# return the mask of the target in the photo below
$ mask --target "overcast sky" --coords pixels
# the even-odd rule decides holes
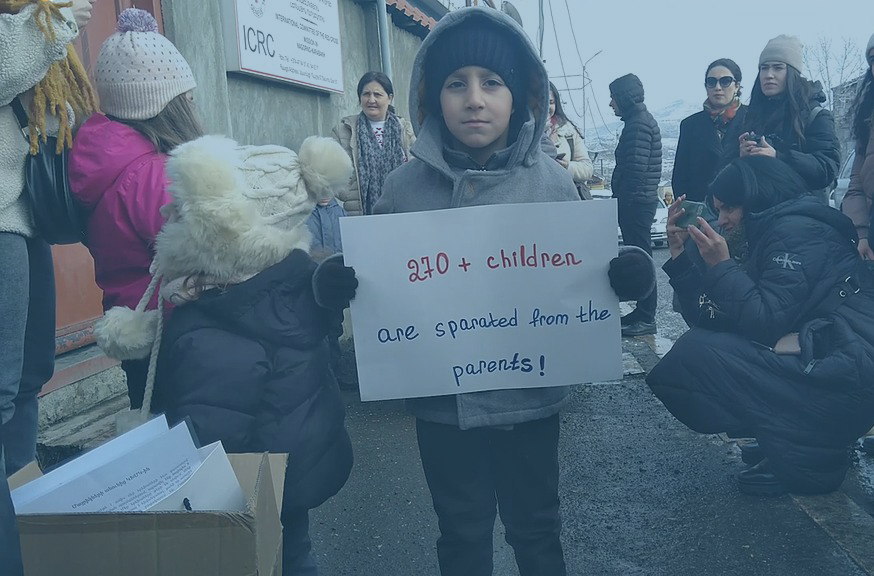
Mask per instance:
[[[846,37],[858,45],[858,72],[863,73],[862,53],[874,29],[874,3],[870,0],[832,0],[815,4],[807,0],[734,0],[714,4],[693,0],[603,0],[596,2],[581,0],[544,0],[544,25],[543,55],[550,75],[561,89],[564,80],[554,78],[563,74],[557,49],[560,45],[565,75],[582,74],[582,62],[601,51],[586,67],[602,113],[607,121],[611,120],[608,83],[631,71],[640,77],[645,87],[647,103],[655,110],[675,100],[704,101],[703,80],[707,63],[726,56],[736,61],[742,69],[745,102],[756,75],[759,54],[769,39],[779,34],[797,35],[804,44],[814,45],[819,35],[833,39],[834,50],[841,49]],[[511,0],[521,14],[525,28],[536,44],[538,24],[538,0]],[[582,111],[582,91],[574,91],[574,104]],[[582,78],[568,78],[569,87],[582,87]],[[579,57],[575,47],[572,26],[579,46]],[[591,92],[586,90],[590,106],[594,106]],[[556,35],[550,15],[550,5],[555,22]]]

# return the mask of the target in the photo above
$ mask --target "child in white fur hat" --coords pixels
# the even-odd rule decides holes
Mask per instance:
[[[311,237],[306,222],[316,202],[348,183],[352,168],[348,156],[332,139],[312,137],[304,141],[299,154],[278,146],[240,146],[224,137],[206,136],[175,148],[166,164],[172,202],[163,209],[168,220],[157,239],[153,281],[136,310],[112,308],[98,327],[98,342],[110,356],[123,359],[152,357],[143,410],[164,411],[171,423],[189,417],[202,444],[221,440],[227,452],[276,452],[289,454],[281,515],[283,527],[283,575],[317,574],[308,533],[308,512],[339,491],[352,469],[352,447],[344,425],[344,403],[328,365],[328,349],[325,337],[355,293],[358,280],[338,255],[317,265],[308,254]],[[142,312],[156,286],[160,286],[160,299],[176,304],[164,326],[157,311]]]

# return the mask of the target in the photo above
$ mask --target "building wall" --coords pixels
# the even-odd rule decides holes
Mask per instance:
[[[191,65],[198,87],[195,93],[195,101],[206,132],[225,134],[244,144],[277,144],[296,149],[306,137],[316,134],[328,136],[341,117],[360,111],[356,91],[359,78],[366,70],[381,70],[376,4],[339,0],[344,82],[344,94],[336,94],[236,73],[227,73],[220,5],[216,0],[162,0],[165,33],[176,45]],[[406,116],[409,76],[415,55],[421,40],[414,35],[393,25],[389,19],[391,51],[395,90],[395,103],[399,113]]]

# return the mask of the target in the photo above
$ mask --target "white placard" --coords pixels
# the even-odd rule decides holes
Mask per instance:
[[[553,386],[618,379],[622,376],[620,327],[617,297],[608,284],[608,262],[617,255],[615,200],[485,206],[404,214],[341,218],[345,263],[355,268],[360,285],[351,308],[361,399],[366,400],[435,396],[486,390]]]
[[[339,93],[344,91],[338,0],[221,0],[228,71],[241,72]]]

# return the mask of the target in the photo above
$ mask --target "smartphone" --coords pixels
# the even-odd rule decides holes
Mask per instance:
[[[561,153],[556,156],[556,160],[561,160],[565,158],[566,154],[565,153]]]
[[[681,205],[681,206],[685,211],[683,215],[677,220],[676,225],[681,228],[687,228],[690,226],[698,226],[697,218],[703,215],[705,211],[705,203],[684,200]]]

